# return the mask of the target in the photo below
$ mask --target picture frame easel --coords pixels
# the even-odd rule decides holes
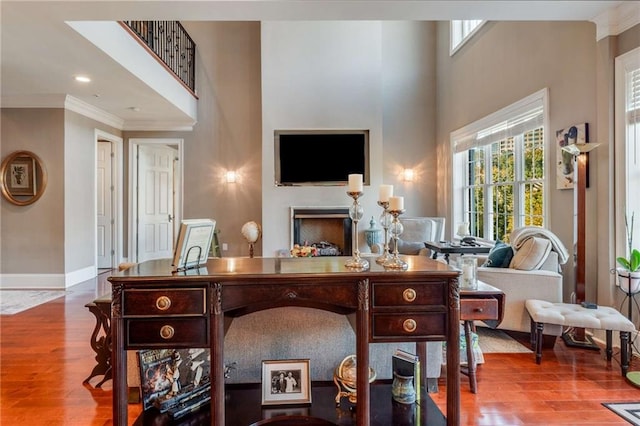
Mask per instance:
[[[181,221],[179,232],[172,263],[173,271],[184,271],[189,269],[196,268],[206,263],[215,231],[216,221],[209,219],[190,219]]]

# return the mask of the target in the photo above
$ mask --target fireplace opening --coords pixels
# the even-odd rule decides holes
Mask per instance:
[[[352,222],[349,216],[349,209],[346,207],[326,208],[320,207],[291,207],[292,244],[307,245],[318,247],[319,256],[334,256],[345,255],[350,256],[352,253]]]

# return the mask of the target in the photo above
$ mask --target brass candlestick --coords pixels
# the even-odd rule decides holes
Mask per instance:
[[[398,241],[399,235],[403,234],[403,226],[400,222],[398,218],[406,210],[389,210],[389,214],[393,217],[393,221],[390,228],[391,230],[392,237],[394,240],[394,252],[389,261],[385,262],[383,265],[385,269],[398,270],[405,270],[409,267],[407,263],[400,259],[398,251]]]
[[[380,217],[380,223],[384,231],[384,247],[383,254],[376,259],[376,263],[383,265],[387,262],[391,260],[391,255],[389,250],[388,239],[388,231],[392,221],[392,216],[388,213],[389,201],[377,201],[378,205],[382,207],[383,211]]]
[[[359,220],[363,218],[364,211],[363,207],[358,202],[358,198],[364,194],[360,191],[355,192],[347,191],[347,193],[354,201],[349,210],[349,217],[351,218],[353,225],[352,239],[353,245],[353,257],[346,262],[345,266],[349,268],[360,269],[364,270],[369,268],[369,262],[366,260],[361,258],[358,246],[358,232],[357,232]]]

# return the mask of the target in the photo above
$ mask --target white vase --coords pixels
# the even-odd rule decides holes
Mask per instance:
[[[618,280],[618,284],[621,290],[627,293],[634,294],[640,292],[640,271],[632,272],[620,267],[616,269]]]

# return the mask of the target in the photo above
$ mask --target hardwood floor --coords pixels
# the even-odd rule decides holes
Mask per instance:
[[[81,384],[95,365],[95,354],[88,343],[95,323],[93,316],[83,305],[108,291],[107,273],[69,289],[66,296],[15,315],[0,316],[0,424],[32,426],[43,425],[85,426],[92,425],[111,425],[111,381],[107,381],[100,390],[93,388],[101,377],[96,377],[86,386]],[[603,406],[601,402],[640,401],[640,389],[632,386],[621,376],[616,349],[613,362],[607,365],[603,352],[567,348],[559,338],[554,348],[544,351],[542,365],[535,365],[533,354],[485,354],[485,364],[478,367],[478,394],[470,394],[467,377],[462,376],[461,425],[627,425],[627,422]],[[442,379],[439,393],[431,395],[438,406],[445,412],[446,390]],[[129,409],[130,424],[140,414],[140,404],[130,404]],[[640,369],[640,359],[634,358],[630,369]]]

